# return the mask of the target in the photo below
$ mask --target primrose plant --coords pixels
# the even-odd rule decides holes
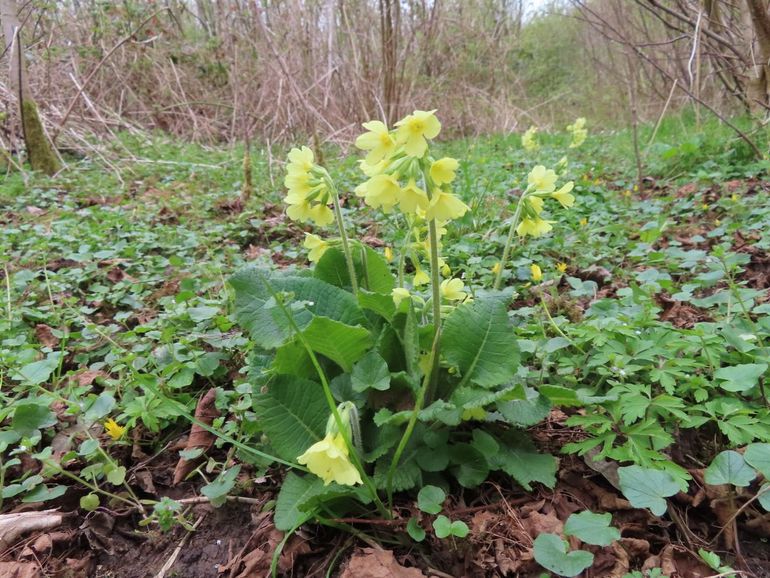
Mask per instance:
[[[275,524],[286,532],[311,519],[340,527],[335,519],[347,514],[365,516],[375,508],[381,517],[392,518],[393,493],[430,486],[447,488],[452,482],[467,488],[478,486],[494,471],[504,471],[528,490],[534,481],[551,487],[555,483],[556,459],[537,452],[522,429],[542,419],[543,402],[525,383],[520,372],[518,340],[507,313],[508,293],[499,290],[514,237],[537,236],[547,233],[553,225],[542,216],[547,198],[569,207],[574,201],[571,182],[556,189],[557,173],[542,166],[534,167],[513,214],[494,289],[468,288],[442,258],[442,237],[470,208],[451,191],[459,161],[433,155],[430,144],[442,128],[433,111],[416,111],[389,128],[380,121],[367,122],[355,145],[367,153],[359,164],[364,177],[354,192],[371,208],[395,215],[406,241],[382,254],[355,237],[345,220],[337,185],[308,147],[290,150],[285,181],[288,218],[319,228],[304,239],[313,270],[268,271],[254,266],[239,272],[229,280],[235,291],[235,318],[251,335],[250,375],[255,389],[253,413],[277,461],[293,466],[284,481],[276,503]],[[410,533],[419,534],[418,520],[413,520]]]

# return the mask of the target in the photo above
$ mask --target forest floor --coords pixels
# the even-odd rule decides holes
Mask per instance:
[[[284,539],[271,520],[285,470],[245,457],[226,442],[218,439],[204,457],[189,449],[190,422],[177,410],[180,403],[192,414],[208,391],[214,426],[244,444],[261,444],[259,426],[253,420],[246,354],[249,338],[233,321],[228,276],[249,263],[281,268],[305,268],[304,227],[286,219],[281,201],[283,173],[274,150],[253,153],[255,192],[240,203],[242,151],[176,145],[160,139],[146,143],[127,141],[114,170],[88,160],[71,159],[70,169],[54,179],[13,174],[0,181],[0,513],[40,512],[40,525],[4,544],[0,516],[0,577],[247,577],[269,575],[273,554]],[[719,365],[768,361],[762,340],[770,338],[770,219],[768,162],[742,159],[722,134],[678,134],[675,125],[648,151],[641,188],[634,178],[627,136],[595,135],[571,157],[567,175],[575,181],[576,207],[559,215],[552,235],[515,247],[509,283],[518,291],[510,316],[518,328],[531,384],[584,390],[580,403],[551,401],[526,429],[539,450],[560,458],[554,488],[535,483],[530,492],[499,472],[476,489],[452,488],[444,513],[471,528],[466,539],[429,537],[419,545],[405,539],[404,524],[415,511],[413,493],[398,494],[395,507],[403,516],[381,524],[349,519],[357,535],[308,524],[289,536],[276,560],[278,574],[297,576],[541,576],[545,571],[533,560],[532,539],[544,531],[562,535],[566,519],[575,511],[609,512],[622,537],[608,546],[582,546],[594,554],[594,564],[582,575],[611,578],[722,575],[770,576],[770,517],[755,498],[761,484],[704,484],[704,471],[720,452],[770,440],[770,418],[763,392],[725,385]],[[516,136],[445,143],[440,148],[462,159],[457,190],[473,210],[445,240],[446,260],[470,284],[490,281],[506,232],[502,221],[517,187],[534,163],[555,164],[567,148],[558,134],[533,156],[522,150]],[[658,459],[640,448],[662,456],[691,479],[686,489],[669,498],[664,516],[633,506],[619,488],[616,462],[648,464]],[[393,224],[364,209],[354,216],[357,237],[378,248],[394,246]],[[222,492],[201,493],[228,463],[242,463],[239,478]],[[351,157],[333,158],[326,163],[352,184],[356,167]],[[84,480],[123,499],[92,502]],[[169,498],[146,524],[134,501],[147,505]],[[583,455],[595,439],[608,452],[596,462]],[[109,417],[127,429],[113,439],[103,425]],[[530,280],[533,262],[544,271],[541,283]],[[360,202],[348,192],[346,207]]]

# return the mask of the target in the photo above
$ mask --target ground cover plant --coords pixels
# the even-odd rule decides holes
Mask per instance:
[[[220,150],[124,136],[121,143],[136,160],[112,170],[85,159],[57,178],[11,173],[2,182],[0,365],[0,513],[35,513],[29,533],[14,537],[0,524],[1,563],[78,576],[110,571],[117,576],[171,575],[426,575],[697,576],[765,573],[770,433],[766,388],[770,332],[767,161],[753,161],[717,122],[698,132],[690,115],[665,119],[645,156],[648,178],[638,186],[629,132],[599,132],[579,119],[561,131],[544,130],[464,141],[441,140],[439,112],[416,111],[391,128],[373,121],[348,151],[299,143],[282,151],[252,147],[253,193],[244,198],[243,149]]]

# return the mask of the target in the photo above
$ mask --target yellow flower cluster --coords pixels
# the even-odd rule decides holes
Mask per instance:
[[[528,152],[533,152],[539,149],[539,144],[537,138],[538,127],[532,126],[523,134],[521,140],[523,149]]]
[[[110,438],[116,441],[123,437],[127,430],[126,426],[121,426],[111,418],[108,418],[104,423],[104,429]]]
[[[331,201],[329,183],[325,176],[324,169],[315,164],[314,154],[308,147],[304,146],[300,149],[294,148],[288,154],[287,174],[284,181],[288,193],[284,200],[288,204],[287,215],[293,220],[304,222],[313,222],[320,226],[328,225],[334,221],[334,213],[328,205]]]
[[[362,124],[367,131],[356,139],[355,145],[368,153],[360,164],[362,170],[369,179],[356,188],[356,194],[364,199],[365,203],[374,208],[381,208],[388,213],[397,205],[402,212],[429,220],[444,222],[461,217],[469,208],[450,191],[449,185],[455,178],[458,160],[447,157],[436,160],[427,155],[429,142],[439,134],[442,126],[433,111],[422,111],[418,110],[396,123],[393,131],[380,121],[373,121]]]
[[[556,191],[556,182],[558,178],[556,172],[542,165],[538,165],[532,169],[528,176],[528,186],[523,198],[523,215],[515,231],[522,237],[529,235],[535,237],[543,236],[551,231],[553,221],[544,220],[540,216],[544,206],[544,198],[548,197],[558,201],[565,209],[573,206],[575,199],[571,192],[575,186],[571,180]]]
[[[567,130],[572,133],[572,140],[569,148],[576,148],[583,144],[587,137],[586,120],[584,117],[580,117],[572,124],[567,126]]]

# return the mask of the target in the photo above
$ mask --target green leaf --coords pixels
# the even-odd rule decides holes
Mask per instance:
[[[576,391],[567,387],[555,385],[541,385],[538,389],[540,393],[549,399],[554,406],[563,407],[579,407],[585,404],[579,399]]]
[[[430,485],[426,485],[419,491],[417,499],[418,508],[424,512],[431,514],[438,514],[441,510],[446,497],[444,490],[436,486]]]
[[[301,477],[292,472],[288,472],[283,482],[277,498],[274,519],[274,523],[277,529],[283,531],[290,531],[311,518],[314,512],[302,511],[298,507],[315,495],[323,491],[323,482],[320,478],[310,475]]]
[[[538,423],[547,417],[550,413],[551,405],[548,399],[531,388],[525,388],[526,399],[515,399],[496,403],[497,410],[509,424],[521,427],[529,427]]]
[[[515,333],[508,319],[506,308],[502,301],[495,299],[477,299],[470,303],[460,305],[450,313],[445,322],[441,338],[441,350],[443,355],[450,364],[459,368],[462,375],[461,386],[470,382],[485,387],[493,387],[512,380],[519,366],[519,350]]]
[[[49,501],[57,498],[65,494],[68,488],[63,485],[59,485],[51,487],[41,484],[25,495],[21,502],[26,503],[31,503]]]
[[[315,317],[302,333],[312,350],[325,356],[334,361],[347,372],[351,372],[353,364],[372,346],[370,331],[362,327],[352,326],[324,317]]]
[[[17,374],[12,376],[15,381],[24,381],[33,385],[38,385],[46,382],[59,365],[59,354],[51,354],[46,359],[27,364],[20,369]]]
[[[406,527],[407,531],[411,538],[417,542],[421,542],[426,538],[426,533],[424,529],[420,526],[418,520],[413,517],[409,519]]]
[[[444,539],[451,535],[451,521],[444,515],[439,515],[432,523],[436,537],[440,539]]]
[[[264,271],[257,268],[250,268],[237,272],[229,281],[235,291],[235,317],[238,323],[248,331],[253,341],[263,348],[274,349],[285,343],[292,335],[290,323],[281,307],[276,303],[272,293],[287,294],[293,298],[292,302],[283,306],[289,311],[300,330],[308,326],[315,316],[324,317],[349,325],[358,325],[367,322],[353,295],[344,290],[314,278],[269,275]]]
[[[373,389],[381,391],[385,391],[390,388],[390,373],[386,361],[375,351],[370,351],[359,360],[353,367],[351,377],[352,386],[354,391],[359,392],[363,392],[369,389]]]
[[[770,479],[770,444],[766,443],[756,443],[748,446],[743,455],[746,462],[758,470],[765,478]]]
[[[757,494],[759,502],[766,511],[770,512],[770,483],[764,483],[760,489]]]
[[[554,487],[556,483],[556,473],[559,461],[551,455],[537,453],[530,440],[523,436],[512,433],[507,436],[499,443],[500,451],[489,459],[495,469],[501,469],[509,475],[526,490],[532,490],[531,483],[538,482],[550,488]]]
[[[578,550],[567,553],[567,544],[556,534],[541,533],[534,541],[534,557],[538,564],[560,576],[571,577],[577,576],[594,563],[594,555],[589,552]]]
[[[359,305],[363,308],[374,312],[391,322],[395,313],[395,304],[391,295],[389,294],[372,293],[363,289],[359,289],[358,296]]]
[[[459,520],[456,520],[451,523],[450,532],[453,536],[460,538],[465,538],[469,533],[469,527],[464,522]]]
[[[718,379],[722,380],[721,387],[727,391],[744,393],[750,390],[756,386],[760,377],[768,370],[768,364],[764,363],[759,364],[743,364],[721,368],[715,372],[714,376]]]
[[[361,245],[353,245],[351,249],[354,265],[357,275],[359,287],[371,292],[389,295],[395,285],[395,280],[385,259],[378,253],[367,246]],[[350,288],[350,277],[345,257],[341,248],[330,247],[323,255],[316,265],[314,272],[315,277],[338,287],[345,288]]]
[[[489,465],[484,455],[477,449],[469,444],[462,443],[451,446],[449,450],[450,458],[455,467],[452,468],[452,472],[463,487],[470,488],[476,487],[486,480],[489,473]]]
[[[124,482],[126,475],[127,471],[124,466],[119,466],[110,470],[107,474],[107,481],[111,484],[116,485],[120,485]]]
[[[649,508],[653,514],[660,516],[666,513],[667,505],[665,498],[675,495],[680,489],[679,484],[670,474],[656,469],[643,468],[636,465],[618,468],[618,472],[621,490],[633,507],[640,508]]]
[[[600,514],[596,514],[589,511],[571,514],[565,523],[564,530],[565,534],[576,537],[585,543],[604,547],[621,538],[621,534],[619,530],[611,526],[612,516],[610,513]]]
[[[705,469],[704,478],[705,483],[712,485],[730,484],[739,487],[747,487],[756,477],[757,472],[750,466],[746,462],[743,456],[737,452],[732,450],[728,450],[719,453],[709,466]]]
[[[197,307],[190,307],[187,312],[191,320],[197,323],[210,319],[216,316],[219,312],[219,308],[210,306],[201,306]]]
[[[224,471],[214,480],[200,489],[201,493],[208,498],[211,504],[215,507],[219,507],[225,503],[227,495],[234,486],[241,467],[239,464]]]
[[[15,408],[11,426],[13,430],[23,437],[29,437],[35,434],[38,430],[50,427],[57,423],[57,419],[54,413],[46,406],[36,403],[22,403]]]
[[[92,423],[101,419],[108,415],[115,406],[116,402],[115,398],[110,393],[105,391],[100,394],[85,413],[84,417],[87,422]]]
[[[98,508],[100,504],[100,500],[98,495],[94,493],[90,493],[81,497],[79,502],[81,508],[87,511],[94,511]]]
[[[323,437],[329,413],[329,409],[320,384],[295,377],[278,375],[272,380],[266,392],[257,394],[254,399],[254,409],[262,429],[267,435],[273,448],[280,457],[293,462],[312,445]]]

